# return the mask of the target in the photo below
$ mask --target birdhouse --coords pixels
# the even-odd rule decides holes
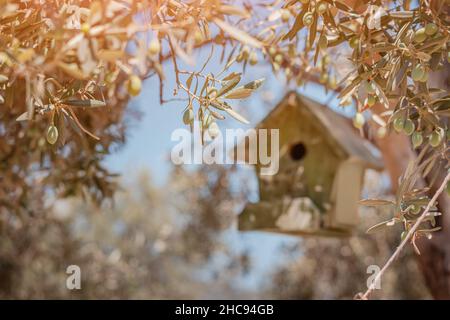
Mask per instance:
[[[259,161],[255,165],[259,186],[260,201],[256,203],[248,203],[239,217],[238,225],[240,230],[261,230],[296,235],[314,235],[343,236],[351,234],[352,229],[358,224],[357,203],[360,198],[365,168],[381,170],[383,166],[378,150],[353,127],[351,120],[308,98],[291,91],[258,126],[257,129],[279,129],[279,169],[275,175],[261,175],[261,165]]]

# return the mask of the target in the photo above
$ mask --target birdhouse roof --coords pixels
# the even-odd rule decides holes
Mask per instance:
[[[346,154],[350,157],[356,158],[364,163],[367,167],[379,170],[383,169],[383,163],[378,149],[360,134],[352,124],[352,121],[346,117],[337,113],[326,106],[321,104],[294,91],[287,94],[279,104],[259,123],[257,127],[269,127],[270,120],[274,117],[283,112],[286,106],[293,103],[299,107],[303,107],[307,109],[311,115],[316,119],[318,124],[323,127],[324,131],[333,140],[333,144],[339,147]]]

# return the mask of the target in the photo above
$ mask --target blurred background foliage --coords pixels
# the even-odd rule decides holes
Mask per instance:
[[[149,172],[139,172],[129,185],[121,187],[111,202],[98,207],[95,203],[76,197],[63,200],[41,202],[42,197],[35,195],[36,201],[32,204],[36,214],[20,219],[2,216],[2,228],[0,234],[0,298],[58,298],[144,299],[185,298],[215,298],[350,299],[358,292],[364,290],[368,276],[367,267],[385,260],[398,243],[397,232],[389,231],[367,236],[364,231],[377,220],[390,214],[372,209],[363,209],[360,231],[350,239],[309,238],[300,240],[294,245],[279,247],[286,257],[255,286],[256,290],[243,288],[238,285],[239,281],[252,273],[256,262],[251,259],[248,251],[236,252],[222,237],[225,230],[233,226],[235,214],[248,195],[248,186],[242,180],[238,189],[229,179],[237,172],[220,166],[205,166],[193,171],[185,171],[180,166],[173,169],[165,187],[155,187]],[[382,280],[381,290],[376,290],[374,298],[430,298],[411,250],[407,250],[401,258]],[[66,267],[72,263],[81,267],[82,289],[70,291],[66,287]],[[366,188],[368,192],[384,192],[371,190],[380,177],[372,172]],[[223,263],[214,262],[219,255]]]

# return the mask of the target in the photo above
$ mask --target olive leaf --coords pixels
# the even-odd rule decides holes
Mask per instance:
[[[282,38],[282,40],[288,39],[291,40],[297,35],[298,31],[299,31],[304,27],[303,18],[304,14],[305,16],[306,11],[301,11],[297,16],[294,23],[292,28],[290,29],[288,33],[285,34]]]
[[[257,89],[264,83],[265,79],[261,78],[250,82],[233,90],[226,95],[225,94],[224,98],[229,99],[243,99],[248,97]]]
[[[16,118],[16,121],[25,121],[29,120],[28,111],[26,111],[20,115]]]
[[[375,88],[375,92],[379,100],[385,107],[385,108],[389,108],[389,102],[383,90],[379,84],[375,81],[372,81],[373,85]]]
[[[223,85],[221,89],[219,89],[217,93],[217,97],[219,97],[225,94],[237,86],[241,79],[241,77],[239,76],[235,76],[237,77],[234,77]]]
[[[362,199],[364,200],[360,200],[359,203],[360,205],[369,206],[376,206],[391,205],[395,205],[395,202],[389,200],[377,199]]]
[[[241,115],[234,110],[230,108],[224,110],[231,116],[237,120],[245,124],[249,124],[249,121]]]
[[[83,80],[87,79],[88,77],[87,75],[83,73],[83,72],[78,66],[76,63],[71,63],[69,64],[61,62],[59,64],[58,62],[58,67],[64,72],[68,75],[76,79]]]
[[[397,221],[397,219],[393,219],[385,221],[376,224],[368,229],[367,229],[366,233],[370,234],[385,228],[393,226]]]
[[[216,18],[212,19],[216,25],[223,31],[229,34],[234,38],[242,43],[249,45],[256,48],[261,48],[263,45],[260,41],[256,39],[240,29],[237,28],[220,19]]]
[[[91,99],[82,100],[72,99],[68,99],[62,101],[63,104],[76,107],[88,107],[93,108],[102,107],[106,106],[106,103],[102,101]]]

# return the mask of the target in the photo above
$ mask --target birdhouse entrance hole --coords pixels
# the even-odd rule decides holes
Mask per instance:
[[[307,151],[305,146],[303,143],[299,142],[294,144],[290,147],[290,155],[291,159],[295,161],[299,161],[303,159],[305,156]]]

